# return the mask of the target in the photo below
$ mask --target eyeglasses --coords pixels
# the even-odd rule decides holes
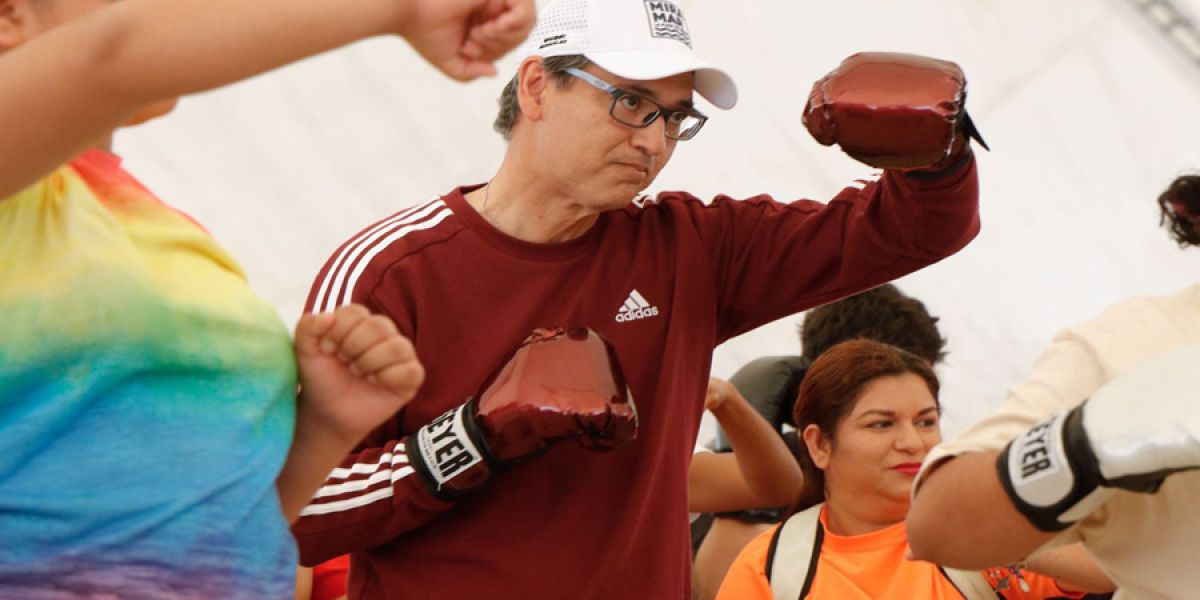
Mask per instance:
[[[650,126],[661,116],[664,120],[666,137],[675,140],[690,140],[695,136],[707,121],[708,117],[691,108],[671,110],[644,96],[618,88],[587,72],[576,68],[567,68],[565,72],[612,96],[613,100],[610,109],[610,114],[618,123],[635,128],[645,128]]]

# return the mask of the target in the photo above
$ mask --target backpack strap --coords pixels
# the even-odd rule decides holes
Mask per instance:
[[[773,593],[774,600],[802,600],[809,593],[817,567],[824,535],[824,530],[820,522],[822,503],[795,514],[777,528],[772,536],[766,559],[765,574]],[[981,572],[939,567],[939,571],[950,581],[966,600],[996,600],[1001,597]]]
[[[995,600],[1004,598],[998,594],[983,574],[979,571],[954,569],[943,567],[938,568],[951,582],[963,596],[967,600]]]
[[[818,504],[792,516],[776,529],[769,547],[765,572],[775,600],[798,600],[804,598],[809,592],[818,562],[824,532],[819,519],[823,504]]]

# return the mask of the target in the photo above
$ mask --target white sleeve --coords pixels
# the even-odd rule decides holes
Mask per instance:
[[[931,466],[951,457],[970,452],[999,451],[1012,439],[1048,416],[1080,404],[1111,378],[1095,355],[1093,346],[1070,329],[1059,334],[1037,360],[1028,378],[1022,383],[1010,388],[1003,403],[989,416],[968,428],[959,438],[939,444],[928,455],[913,487],[917,489],[923,476]]]

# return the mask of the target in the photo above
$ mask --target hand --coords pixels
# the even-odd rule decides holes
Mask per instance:
[[[332,429],[342,438],[357,441],[386,419],[392,416],[411,400],[423,381],[424,371],[409,340],[400,334],[391,320],[383,315],[373,315],[363,306],[350,304],[329,313],[303,315],[296,326],[295,345],[301,384],[300,410],[303,416]]]
[[[611,345],[587,328],[537,330],[485,384],[477,395],[434,420],[406,440],[409,462],[433,495],[446,500],[484,485],[494,471],[536,457],[563,439],[572,438],[588,450],[605,451],[614,449],[637,437],[637,413]]]
[[[1104,386],[1080,406],[1047,419],[1011,441],[997,459],[996,466],[1001,483],[1013,503],[1035,527],[1043,531],[1058,531],[1087,516],[1110,496],[1113,488],[1153,494],[1170,473],[1200,469],[1200,403],[1196,402],[1195,374],[1200,366],[1200,345],[1191,345],[1154,359]]]
[[[496,74],[494,62],[523,42],[536,22],[536,11],[533,0],[410,0],[407,9],[400,15],[399,22],[403,24],[399,32],[421,56],[452,79],[466,81],[482,76],[492,76]]]
[[[727,400],[738,395],[738,391],[731,383],[717,378],[710,378],[706,392],[704,408],[710,412],[719,409]]]

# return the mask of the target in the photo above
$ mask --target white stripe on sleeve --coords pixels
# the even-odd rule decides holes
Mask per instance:
[[[331,264],[313,305],[314,312],[324,312],[337,307],[336,293],[339,289],[338,284],[344,281],[345,275],[350,266],[380,237],[395,229],[422,219],[438,207],[445,205],[439,197],[428,202],[399,213],[379,223],[368,230],[361,233],[341,250],[335,261]]]

